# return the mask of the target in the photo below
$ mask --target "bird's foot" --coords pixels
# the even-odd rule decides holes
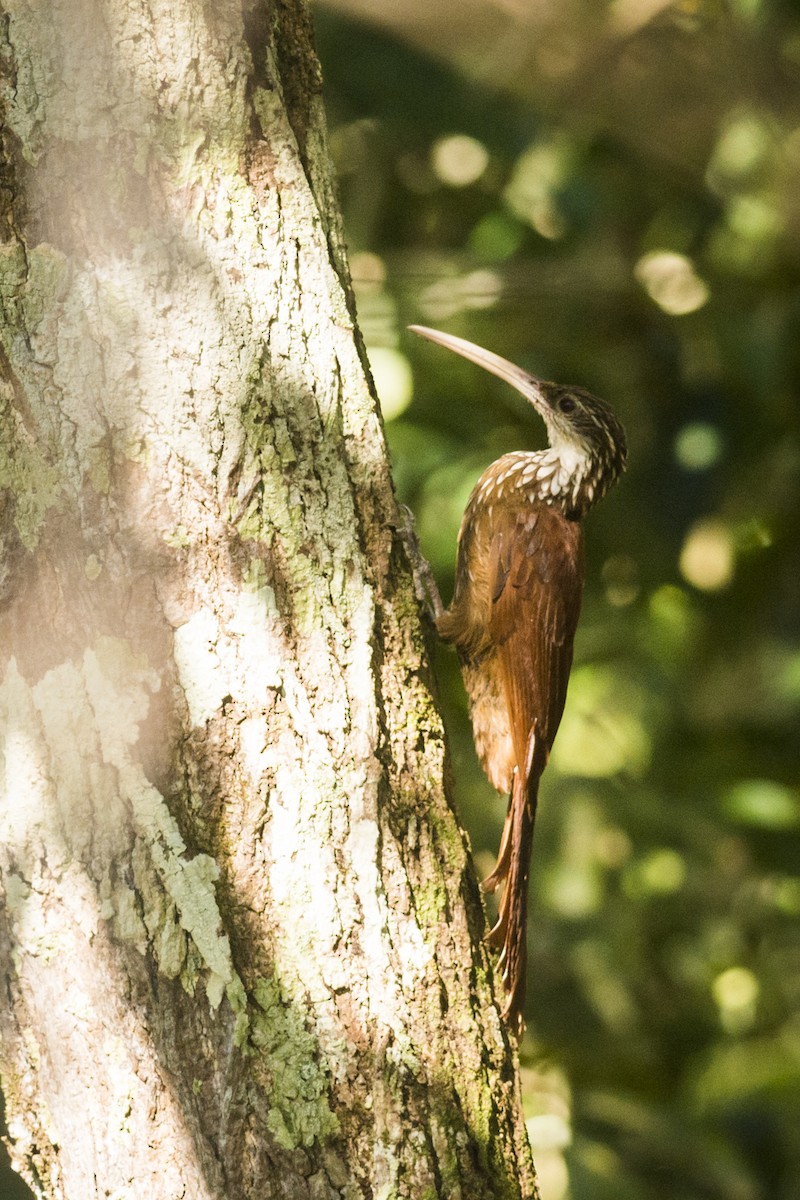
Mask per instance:
[[[414,523],[414,517],[407,505],[399,504],[399,509],[402,520],[399,528],[411,569],[417,598],[435,625],[444,610],[438,588],[429,563],[422,554]]]

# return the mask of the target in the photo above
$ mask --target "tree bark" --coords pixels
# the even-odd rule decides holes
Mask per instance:
[[[0,1064],[14,1166],[42,1197],[191,1198],[516,1198],[536,1195],[513,1056],[493,999],[481,904],[464,837],[443,790],[445,751],[379,418],[358,337],[325,141],[319,73],[302,0],[58,0],[46,5],[5,0],[0,25],[4,117],[0,193],[0,730],[3,750],[0,807]]]

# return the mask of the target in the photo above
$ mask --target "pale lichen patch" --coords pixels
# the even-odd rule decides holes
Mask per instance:
[[[82,673],[68,663],[49,671],[31,691],[11,664],[0,695],[7,712],[13,704],[15,719],[8,731],[6,758],[18,786],[27,779],[23,794],[4,806],[4,812],[15,816],[5,832],[23,848],[52,807],[52,788],[65,815],[83,802],[84,775],[76,768],[71,744],[75,732],[68,714],[75,712],[83,719],[94,717],[102,762],[115,768],[122,798],[129,805],[139,842],[132,864],[145,920],[140,915],[136,894],[121,882],[111,886],[106,875],[92,901],[90,884],[83,871],[69,861],[68,847],[52,847],[51,867],[63,861],[62,872],[70,876],[76,919],[90,937],[100,915],[112,918],[115,935],[145,951],[149,934],[161,967],[169,978],[178,974],[186,964],[185,930],[215,983],[208,994],[218,1000],[235,978],[227,935],[223,931],[214,888],[220,869],[208,854],[185,858],[185,844],[164,800],[131,757],[131,746],[137,742],[139,724],[148,713],[150,692],[158,685],[158,676],[119,639],[102,638],[85,654]],[[38,904],[23,904],[25,890],[12,885],[18,946],[26,953],[47,958],[59,952],[61,943]],[[40,722],[47,731],[53,754],[50,780],[35,761],[33,733]],[[91,709],[81,700],[85,695],[91,702]]]
[[[0,718],[5,734],[3,748],[2,803],[0,807],[0,842],[13,849],[17,862],[28,875],[27,864],[30,844],[36,840],[36,832],[44,822],[51,790],[46,759],[39,740],[40,722],[30,689],[20,673],[15,659],[11,657],[0,688]]]
[[[25,903],[31,894],[31,888],[25,880],[13,873],[8,873],[4,882],[5,903],[9,911],[15,915],[21,912]]]
[[[163,919],[153,934],[153,948],[161,973],[167,978],[177,978],[184,968],[187,958],[187,936],[179,921],[177,910],[174,904],[166,904]]]
[[[61,498],[62,482],[59,470],[49,461],[46,453],[40,445],[34,445],[28,438],[18,417],[13,414],[0,393],[0,490],[7,490],[14,495],[13,520],[22,545],[29,552],[36,548],[47,513]]]
[[[110,898],[111,912],[109,916],[113,920],[115,936],[120,940],[135,946],[142,955],[147,951],[147,932],[138,909],[138,899],[134,891],[120,882],[114,889]]]
[[[128,766],[120,771],[121,781],[131,803],[135,826],[148,845],[151,859],[161,885],[174,902],[182,926],[190,936],[207,969],[220,978],[223,986],[232,980],[234,974],[228,937],[223,931],[214,886],[219,876],[219,866],[208,854],[197,854],[190,860],[184,857],[185,846],[177,826],[160,793],[148,783],[136,768]]]
[[[251,1017],[250,1040],[254,1048],[258,1050],[270,1075],[268,1127],[278,1143],[287,1150],[310,1146],[316,1141],[322,1141],[338,1132],[339,1123],[329,1104],[329,1073],[320,1060],[319,1049],[313,1036],[306,1030],[301,1013],[282,995],[278,980],[263,978],[257,981],[253,993],[256,1004]]]
[[[27,252],[27,271],[23,295],[23,314],[29,330],[34,334],[49,315],[51,325],[53,310],[62,298],[71,273],[70,262],[61,251],[47,242],[40,242]],[[54,343],[51,329],[46,329],[44,345],[36,347],[47,356],[53,353]]]

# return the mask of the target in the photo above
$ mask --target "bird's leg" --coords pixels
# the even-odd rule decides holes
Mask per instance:
[[[414,524],[414,516],[409,507],[400,503],[399,508],[402,519],[399,529],[412,572],[416,596],[435,624],[445,610],[430,565],[421,552]]]

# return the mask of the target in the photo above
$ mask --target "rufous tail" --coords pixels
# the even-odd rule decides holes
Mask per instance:
[[[524,1029],[524,1008],[526,985],[527,940],[526,935],[529,871],[541,766],[535,761],[535,733],[531,731],[525,772],[515,771],[508,811],[496,867],[484,883],[485,890],[494,891],[502,881],[505,887],[500,901],[498,920],[486,938],[491,945],[501,950],[498,962],[506,993],[506,1000],[502,1014],[516,1034],[520,1037]]]

